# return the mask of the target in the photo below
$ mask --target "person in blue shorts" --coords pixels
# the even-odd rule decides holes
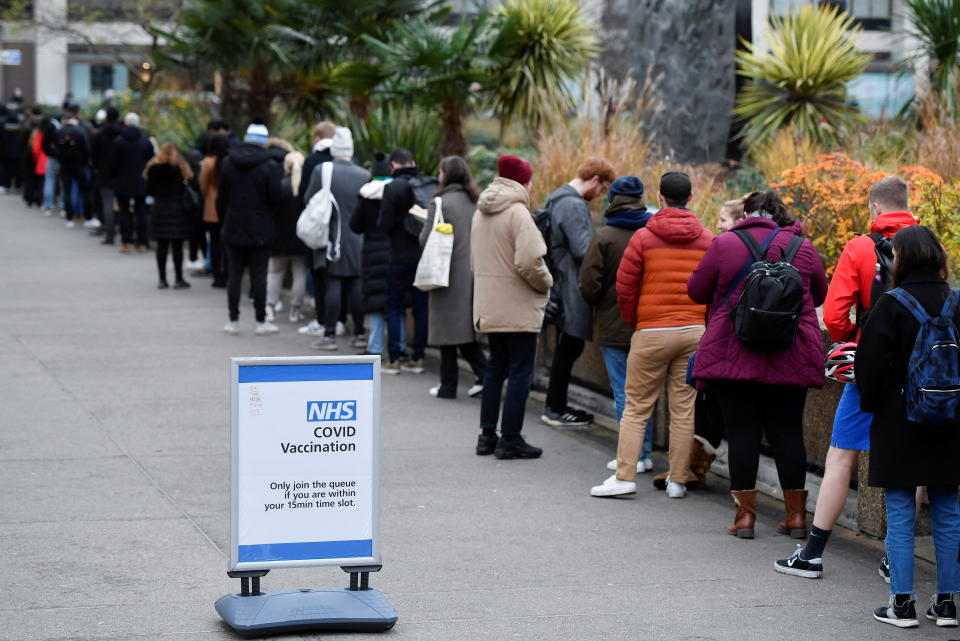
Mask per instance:
[[[827,376],[846,382],[835,414],[832,434],[812,527],[806,546],[799,546],[792,556],[775,562],[774,568],[777,572],[808,578],[822,578],[822,554],[832,530],[845,505],[853,469],[857,466],[859,452],[870,450],[870,430],[873,414],[860,410],[860,396],[853,380],[853,359],[859,332],[870,309],[887,287],[892,260],[890,240],[900,229],[918,223],[908,208],[908,185],[901,177],[887,176],[874,183],[869,191],[868,204],[871,221],[871,234],[854,237],[844,247],[829,287],[823,310],[823,319],[834,343],[827,360]],[[880,575],[889,582],[889,571],[885,558],[880,565]],[[851,311],[856,311],[856,322],[851,320]]]

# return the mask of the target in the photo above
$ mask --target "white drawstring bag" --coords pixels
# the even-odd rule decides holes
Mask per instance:
[[[298,219],[296,227],[296,234],[308,248],[315,250],[326,250],[326,258],[332,262],[339,260],[341,243],[340,212],[338,204],[332,193],[332,184],[333,162],[326,162],[321,165],[321,189],[313,195]],[[336,210],[337,222],[335,238],[331,239],[331,227],[334,210]]]
[[[448,287],[454,239],[454,234],[451,226],[444,222],[441,197],[435,198],[435,220],[424,247],[417,269],[413,286],[421,290],[426,291]]]

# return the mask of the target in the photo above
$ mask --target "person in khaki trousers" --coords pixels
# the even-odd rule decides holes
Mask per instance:
[[[636,465],[642,450],[647,420],[665,383],[668,388],[668,406],[670,414],[670,473],[666,487],[669,498],[684,498],[686,491],[684,483],[688,480],[690,451],[693,443],[695,390],[686,384],[687,359],[695,352],[704,330],[706,306],[692,301],[686,294],[686,282],[713,241],[713,235],[686,206],[693,194],[689,176],[680,172],[669,172],[660,179],[659,199],[662,208],[630,240],[619,267],[616,286],[619,307],[624,320],[635,328],[627,361],[626,404],[620,424],[616,473],[591,490],[591,495],[599,497],[617,496],[636,492]]]

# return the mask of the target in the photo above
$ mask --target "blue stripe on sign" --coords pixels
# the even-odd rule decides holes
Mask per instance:
[[[238,555],[239,562],[291,561],[300,560],[354,558],[372,557],[372,539],[364,540],[330,541],[245,545],[239,545]]]
[[[373,380],[373,363],[357,363],[355,364],[282,365],[244,366],[239,367],[239,383],[276,382],[342,381],[351,380]]]

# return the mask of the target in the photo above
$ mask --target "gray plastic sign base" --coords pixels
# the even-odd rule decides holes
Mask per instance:
[[[255,595],[228,594],[216,601],[215,608],[225,622],[241,636],[247,638],[297,632],[341,630],[345,631],[372,632],[386,631],[393,627],[397,620],[397,613],[381,592],[375,589],[351,590],[344,588],[330,588],[320,590],[268,591]]]

